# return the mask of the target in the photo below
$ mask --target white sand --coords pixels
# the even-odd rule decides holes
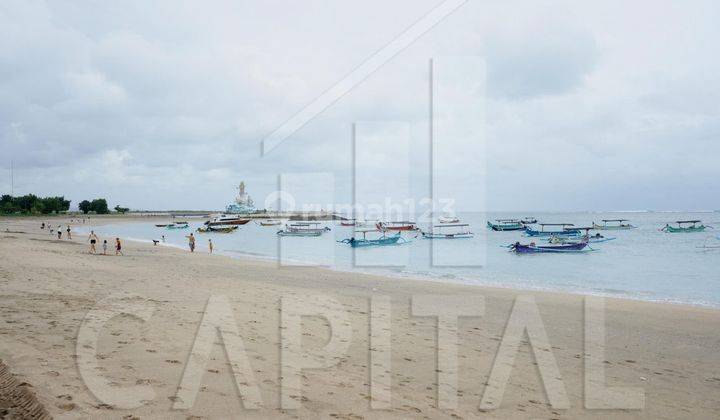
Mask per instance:
[[[40,219],[0,219],[0,283],[3,292],[0,303],[0,357],[22,381],[30,383],[41,401],[55,418],[226,418],[230,417],[375,418],[568,418],[589,417],[638,418],[720,418],[720,310],[606,298],[606,353],[602,364],[608,386],[641,387],[644,393],[644,408],[637,410],[589,410],[584,407],[584,297],[569,294],[528,292],[368,276],[311,268],[278,268],[274,263],[236,259],[126,242],[123,257],[88,255],[86,239],[57,241],[39,229]],[[330,356],[331,368],[302,371],[302,389],[289,392],[289,398],[300,403],[300,409],[280,410],[281,357],[280,298],[314,299],[320,294],[339,301],[348,320],[340,329],[349,333],[346,350]],[[535,297],[551,347],[540,351],[551,353],[557,361],[570,408],[551,408],[529,344],[522,342],[499,409],[478,409],[514,302],[519,295]],[[262,409],[244,410],[220,339],[213,339],[211,358],[201,372],[199,391],[191,409],[172,409],[195,339],[209,296],[227,298],[260,392]],[[457,408],[438,408],[437,321],[431,317],[411,316],[411,298],[428,294],[439,309],[447,306],[445,295],[485,299],[484,316],[461,318],[459,327]],[[369,297],[388,296],[392,306],[390,368],[392,403],[391,410],[370,410],[370,355],[380,350],[369,345]],[[81,377],[77,357],[117,396],[138,385],[148,385],[153,392],[137,408],[125,409],[98,399]],[[80,357],[76,350],[79,331],[120,301],[120,307],[148,309],[152,315],[144,322],[130,316],[118,316],[97,329],[98,347],[81,343]],[[328,342],[329,330],[322,317],[305,317],[301,334],[303,348],[320,349]],[[90,353],[96,366],[87,365],[86,355]],[[66,225],[59,218],[52,223]]]

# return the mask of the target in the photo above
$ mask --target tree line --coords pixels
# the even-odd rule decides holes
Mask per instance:
[[[71,201],[64,198],[64,196],[44,197],[39,197],[33,194],[29,194],[22,196],[1,195],[0,200],[0,213],[9,214],[17,213],[30,214],[46,214],[68,212]],[[79,210],[85,214],[92,212],[96,214],[110,214],[106,198],[98,198],[91,201],[87,200],[80,202],[78,206]],[[119,213],[126,213],[130,209],[118,206],[113,209]]]
[[[64,196],[44,197],[38,197],[32,194],[22,196],[14,197],[10,195],[2,195],[0,198],[0,211],[7,214],[14,213],[23,213],[46,214],[65,212],[69,210],[70,200],[65,200]]]

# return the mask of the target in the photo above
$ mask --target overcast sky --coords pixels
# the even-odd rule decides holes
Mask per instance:
[[[0,8],[0,192],[10,193],[9,166],[15,160],[15,194],[64,195],[76,202],[97,197],[136,209],[220,209],[235,196],[234,186],[243,179],[259,204],[277,187],[279,174],[290,177],[306,172],[328,172],[333,182],[320,188],[334,202],[352,201],[353,169],[352,124],[362,127],[356,170],[365,174],[361,190],[391,194],[395,201],[429,194],[429,61],[458,63],[446,57],[479,57],[485,62],[487,78],[470,67],[439,69],[438,81],[449,85],[440,108],[447,113],[438,141],[453,143],[458,159],[444,157],[433,173],[447,182],[460,210],[685,210],[720,209],[720,3],[716,1],[469,1],[268,154],[260,156],[260,144],[265,137],[436,6],[441,0],[337,2],[323,1],[241,1],[185,2],[171,1],[79,2],[2,0]]]

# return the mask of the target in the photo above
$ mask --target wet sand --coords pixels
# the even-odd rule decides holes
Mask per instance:
[[[583,296],[454,285],[337,272],[316,268],[278,267],[275,263],[207,255],[158,246],[124,242],[125,257],[88,255],[87,237],[59,240],[38,228],[43,219],[0,219],[0,357],[20,383],[30,383],[39,401],[56,418],[362,418],[600,418],[720,418],[720,310],[605,298],[606,351],[601,363],[608,387],[640,387],[644,394],[643,409],[585,409],[585,313]],[[479,408],[517,296],[534,298],[550,345],[538,351],[553,354],[570,408],[551,407],[533,352],[524,335],[498,409]],[[301,408],[281,409],[281,360],[292,360],[280,342],[287,332],[282,326],[281,299],[316,303],[321,310],[336,301],[343,315],[334,321],[335,333],[342,333],[336,349],[327,359],[299,354],[300,363],[325,362],[330,367],[301,371],[300,389],[291,389],[284,398]],[[438,320],[412,309],[413,300],[418,306],[423,294],[440,311],[453,299],[484,300],[483,316],[461,318],[458,324],[457,389],[445,387],[446,373],[438,366]],[[227,301],[233,318],[220,320],[236,330],[209,339],[207,359],[193,352],[209,298],[214,297],[213,313],[220,312]],[[325,318],[303,317],[299,338],[303,349],[319,349],[327,344],[331,333]],[[371,371],[391,380],[391,408],[371,410]],[[236,371],[243,371],[242,361],[247,359],[249,370],[237,382],[222,346],[237,345],[239,337],[248,359],[233,357]],[[370,298],[389,301],[392,315],[371,320]],[[138,406],[130,409],[110,400],[134,390],[141,390]],[[259,409],[245,410],[238,387],[251,404],[248,390],[259,389]],[[390,349],[382,347],[382,340],[369,341],[371,324],[380,332],[390,332]],[[438,389],[456,396],[457,406],[438,407]],[[121,310],[136,311],[141,317],[118,314]],[[187,390],[197,378],[197,396]],[[53,225],[66,225],[65,220],[52,219]]]

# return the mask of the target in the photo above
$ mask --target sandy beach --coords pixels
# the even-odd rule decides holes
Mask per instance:
[[[43,219],[0,218],[0,283],[3,291],[0,304],[0,357],[21,384],[56,418],[532,418],[720,418],[720,310],[706,308],[604,298],[604,357],[601,362],[606,387],[631,387],[642,394],[641,407],[629,409],[587,409],[586,366],[586,306],[583,296],[456,285],[337,272],[318,268],[279,267],[274,262],[238,259],[124,241],[122,257],[89,254],[86,236],[59,240],[39,228]],[[539,373],[548,357],[537,357],[524,334],[498,407],[480,407],[517,298],[535,303],[550,347],[537,350],[555,359],[568,404],[551,401]],[[436,318],[426,313],[463,301],[484,303],[474,308],[460,308],[481,315],[461,317],[457,324],[457,356],[446,353]],[[342,316],[328,320],[320,316],[304,316],[296,336],[286,330],[293,302],[310,302],[315,309],[334,305]],[[280,362],[324,363],[327,367],[299,370],[299,387],[282,394],[281,385],[290,371]],[[369,384],[377,380],[390,382],[390,404],[378,403]],[[457,360],[457,384],[445,384],[447,361]],[[203,322],[220,322],[222,335],[208,334]],[[331,343],[334,350],[322,359],[312,352]],[[299,344],[308,354],[292,354],[291,344]],[[389,346],[381,339],[370,339],[380,332],[389,334]],[[390,308],[389,318],[370,310],[380,308]],[[52,224],[65,226],[68,220],[54,218]]]

